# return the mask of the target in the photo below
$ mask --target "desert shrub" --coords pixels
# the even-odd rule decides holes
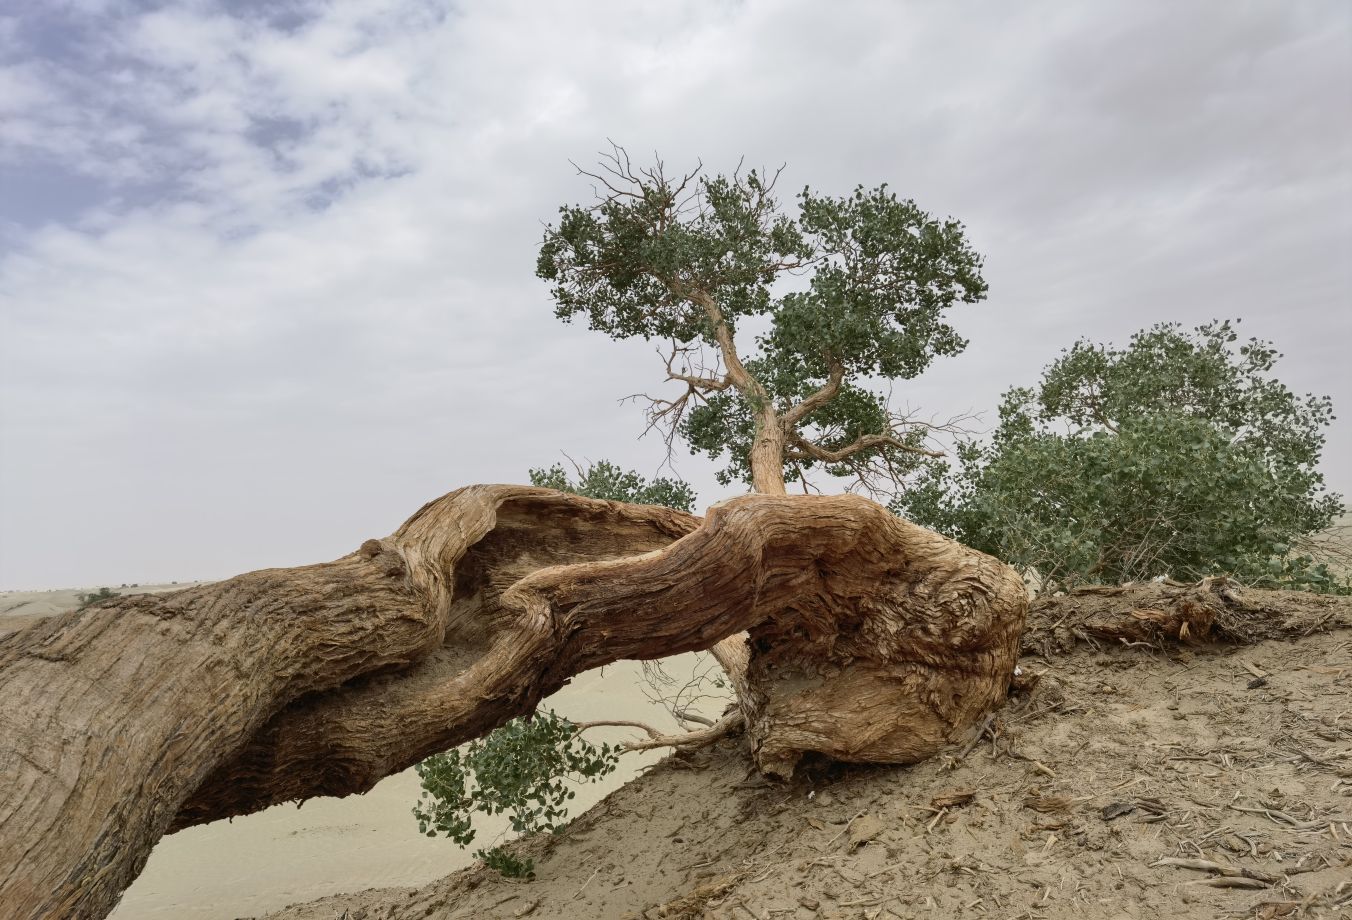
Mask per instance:
[[[480,859],[487,867],[495,870],[505,877],[514,878],[531,878],[534,874],[534,860],[528,857],[524,858],[517,857],[502,847],[495,847],[479,852]]]
[[[79,609],[83,609],[99,601],[118,596],[115,591],[108,587],[101,587],[96,592],[76,594],[79,602]]]
[[[1317,466],[1332,411],[1328,397],[1297,396],[1270,374],[1280,355],[1270,343],[1252,339],[1241,344],[1231,322],[1212,322],[1189,332],[1172,323],[1137,332],[1124,349],[1078,341],[1047,368],[1037,386],[1006,392],[997,429],[987,442],[960,445],[956,464],[933,462],[915,488],[893,504],[897,512],[1039,575],[1049,585],[1136,580],[1163,575],[1189,579],[1223,572],[1255,585],[1345,590],[1329,570],[1300,548],[1306,538],[1326,528],[1342,509],[1341,496],[1326,493]]]

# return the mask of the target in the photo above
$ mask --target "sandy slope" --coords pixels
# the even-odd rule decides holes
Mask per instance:
[[[756,777],[736,744],[665,761],[626,786],[646,761],[633,758],[604,785],[580,790],[577,812],[612,792],[559,836],[516,844],[536,856],[539,876],[530,883],[512,882],[476,866],[445,876],[469,861],[448,842],[419,837],[409,811],[418,789],[412,773],[391,777],[366,796],[311,802],[185,831],[163,840],[113,916],[118,919],[254,917],[296,903],[274,920],[539,917],[544,918],[927,918],[942,917],[1079,918],[1352,916],[1352,629],[1235,649],[1086,648],[1022,661],[1041,681],[1028,695],[1014,696],[978,746],[910,768],[823,768],[806,770],[791,784],[768,784]],[[580,677],[550,702],[572,718],[655,718],[631,662]],[[0,594],[0,630],[74,602],[68,597]],[[1214,872],[1157,864],[1160,859],[1205,859],[1258,877],[1220,880],[1254,888],[1212,887]]]
[[[296,906],[272,920],[403,920],[407,918],[692,918],[802,920],[817,918],[1159,918],[1352,916],[1352,629],[1238,649],[1079,648],[1050,658],[1025,657],[1023,667],[1042,676],[1029,695],[1013,697],[980,745],[909,768],[832,768],[806,772],[789,785],[767,784],[748,776],[746,758],[734,744],[665,763],[609,797],[559,836],[522,844],[537,855],[538,877],[531,883],[510,882],[483,868],[465,870],[425,888],[384,889]],[[1161,859],[1205,860],[1254,877],[1222,878],[1212,871],[1158,863]]]

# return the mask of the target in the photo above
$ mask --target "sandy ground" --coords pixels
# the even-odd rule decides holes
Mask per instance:
[[[468,853],[447,840],[421,837],[411,811],[421,789],[416,773],[411,770],[387,778],[364,796],[312,799],[299,808],[286,804],[252,815],[188,829],[160,840],[140,878],[128,889],[111,917],[116,920],[220,920],[267,913],[296,902],[383,885],[423,886],[473,862]],[[644,721],[674,731],[677,723],[652,702],[638,662],[622,662],[580,676],[543,704],[574,720],[621,719]],[[35,619],[76,608],[79,595],[95,588],[42,592],[0,592],[0,636],[29,624]],[[662,751],[624,755],[618,770],[597,783],[579,786],[571,811],[576,816],[662,758]],[[697,669],[715,667],[707,658],[685,655],[662,662],[669,677],[682,683]],[[479,835],[472,848],[491,845],[507,828],[504,819],[478,821]],[[614,741],[636,736],[631,729],[596,729],[588,738]],[[112,588],[120,594],[177,590],[189,584]],[[692,708],[717,716],[723,703],[708,699]]]
[[[271,920],[468,920],[478,918],[789,920],[877,920],[984,917],[1024,920],[1251,917],[1352,917],[1352,629],[1241,648],[1169,649],[1083,646],[1048,658],[1025,656],[1022,667],[1041,678],[1030,692],[1013,696],[978,744],[908,768],[833,767],[803,770],[791,784],[767,783],[753,776],[736,742],[672,759],[610,796],[559,835],[516,844],[537,859],[537,879],[518,883],[478,866],[422,888],[390,888],[298,905]]]

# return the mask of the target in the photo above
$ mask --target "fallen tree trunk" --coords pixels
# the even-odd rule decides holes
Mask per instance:
[[[615,504],[526,487],[478,485],[430,502],[396,532],[330,564],[255,573],[177,593],[119,598],[0,638],[0,771],[9,781],[0,792],[0,913],[18,918],[104,916],[141,868],[154,842],[170,829],[307,797],[363,792],[384,776],[526,713],[576,673],[622,658],[654,658],[707,647],[744,629],[750,632],[748,733],[762,768],[783,774],[808,750],[852,760],[906,761],[929,755],[1002,697],[1012,673],[1026,602],[1018,577],[1000,563],[897,518],[861,497],[747,497],[714,507],[704,521],[671,509]]]
[[[1079,644],[1195,644],[1211,642],[1247,644],[1268,639],[1299,637],[1326,630],[1352,627],[1352,597],[1302,592],[1247,588],[1225,577],[1210,577],[1196,583],[1155,581],[1114,586],[1085,585],[1068,592],[1041,596],[1032,604],[1022,642],[1024,652],[1049,657]]]

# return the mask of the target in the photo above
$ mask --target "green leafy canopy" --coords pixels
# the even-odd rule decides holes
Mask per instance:
[[[1216,321],[1189,332],[1170,322],[1136,333],[1124,349],[1079,341],[1046,369],[1038,386],[1008,390],[1000,410],[1000,423],[988,444],[967,443],[958,452],[958,466],[934,461],[917,487],[894,505],[899,512],[1026,569],[1036,570],[1051,585],[1083,581],[1115,582],[1165,575],[1188,578],[1226,572],[1255,583],[1333,588],[1328,571],[1297,550],[1302,539],[1327,527],[1342,510],[1341,496],[1326,493],[1317,465],[1333,410],[1328,397],[1297,396],[1270,374],[1280,356],[1271,343],[1251,339],[1242,343],[1232,323]]]
[[[895,431],[884,398],[869,389],[871,381],[915,378],[937,357],[959,354],[967,343],[944,319],[950,306],[982,300],[988,287],[980,275],[981,259],[969,246],[960,222],[936,219],[883,185],[834,198],[805,188],[796,196],[796,214],[782,208],[773,191],[780,174],[736,170],[731,175],[667,177],[660,161],[651,169],[635,169],[618,146],[598,173],[584,173],[598,183],[594,205],[561,207],[558,223],[548,228],[539,252],[537,275],[551,283],[557,316],[567,322],[583,316],[591,328],[617,339],[667,340],[673,345],[668,378],[687,383],[694,398],[658,403],[663,420],[686,437],[694,450],[731,458],[723,480],[750,479],[748,453],[767,400],[781,416],[839,375],[839,393],[794,423],[791,431],[829,453],[855,443],[861,435],[886,435]],[[760,317],[753,350],[740,354],[732,344],[740,324]],[[801,446],[792,462],[798,470],[832,462]],[[741,381],[732,363],[742,364],[752,382]]]

